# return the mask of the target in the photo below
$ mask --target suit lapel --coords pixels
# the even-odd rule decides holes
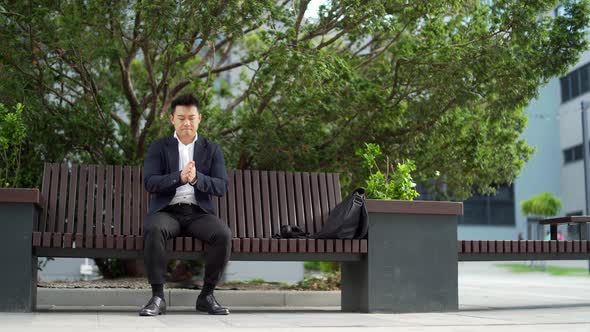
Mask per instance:
[[[168,159],[168,165],[170,172],[174,172],[179,170],[179,160],[178,141],[173,135],[168,137],[167,143],[167,147],[166,151]]]
[[[198,136],[197,140],[194,145],[193,158],[197,167],[197,170],[201,170],[203,165],[205,156],[206,156],[205,145],[205,140],[202,136]]]

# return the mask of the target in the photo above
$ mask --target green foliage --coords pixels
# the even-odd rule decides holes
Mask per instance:
[[[320,271],[326,273],[334,273],[340,271],[340,264],[336,262],[311,261],[307,261],[305,262],[304,263],[304,268],[309,271]]]
[[[567,267],[553,266],[531,266],[523,264],[497,264],[497,266],[507,268],[513,272],[517,273],[536,272],[546,272],[552,275],[557,276],[567,276],[588,277],[588,269],[586,268]]]
[[[557,215],[562,205],[560,200],[552,194],[548,192],[542,192],[537,195],[530,198],[521,202],[521,207],[523,214],[528,216],[532,215],[548,217]]]
[[[21,169],[21,154],[22,148],[26,135],[26,128],[22,117],[23,109],[23,105],[18,103],[12,111],[7,109],[4,105],[0,103],[0,187],[17,187],[21,185],[20,173]]]
[[[321,277],[307,277],[303,280],[293,285],[283,287],[284,289],[299,290],[309,290],[324,291],[339,290],[341,283],[341,274],[339,271],[334,273],[328,273]]]
[[[362,157],[364,166],[369,175],[366,181],[366,194],[368,198],[396,200],[412,200],[420,195],[415,189],[416,185],[412,178],[411,172],[416,170],[416,166],[411,159],[403,163],[397,163],[397,166],[389,162],[389,158],[387,157],[384,164],[385,170],[385,174],[380,171],[379,162],[382,157],[382,153],[379,145],[372,143],[365,143],[365,149],[360,149],[356,151],[357,156]]]
[[[180,93],[195,92],[203,101],[202,134],[222,145],[230,168],[341,172],[345,192],[365,182],[366,177],[356,152],[366,142],[376,142],[392,160],[414,160],[414,181],[431,185],[433,190],[447,188],[442,194],[454,198],[467,198],[475,187],[482,193],[493,192],[494,183],[511,183],[533,151],[520,136],[527,124],[523,108],[537,94],[539,86],[564,73],[586,47],[590,7],[587,0],[563,1],[564,16],[547,15],[558,1],[443,1],[411,2],[395,0],[355,1],[327,1],[315,18],[305,19],[308,1],[146,1],[126,0],[109,3],[58,1],[38,3],[0,1],[0,100],[7,105],[26,103],[27,111],[23,118],[29,132],[22,149],[23,183],[38,183],[42,163],[67,161],[118,164],[139,164],[153,138],[172,133],[167,118],[171,100]]]

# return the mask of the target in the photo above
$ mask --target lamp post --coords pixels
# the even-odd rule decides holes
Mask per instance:
[[[584,174],[585,196],[585,215],[590,215],[590,183],[589,179],[590,171],[590,153],[588,137],[588,127],[587,116],[586,112],[590,105],[590,104],[584,101],[581,101],[581,109],[582,129],[584,165]],[[588,240],[590,237],[588,224],[584,224],[584,228],[580,223],[580,239]],[[588,270],[590,275],[590,259],[588,262]]]
[[[587,116],[586,112],[590,105],[590,104],[582,100],[581,105],[582,133],[583,138],[584,162],[585,203],[585,214],[590,216],[590,183],[589,179],[590,173],[590,153],[588,137],[588,127]],[[584,235],[586,240],[588,238],[588,232],[586,231]]]

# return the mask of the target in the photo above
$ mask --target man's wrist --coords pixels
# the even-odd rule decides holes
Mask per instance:
[[[197,176],[195,176],[193,180],[189,182],[190,184],[194,186],[195,184],[196,186],[197,180]]]

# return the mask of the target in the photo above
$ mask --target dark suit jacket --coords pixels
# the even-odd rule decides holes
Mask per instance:
[[[147,155],[144,161],[144,187],[150,194],[149,214],[154,214],[167,206],[175,195],[177,187],[183,185],[180,179],[178,141],[173,135],[154,141],[149,148]],[[196,163],[198,180],[194,187],[195,195],[198,205],[212,215],[216,213],[210,199],[210,195],[222,196],[227,192],[228,180],[223,153],[219,146],[199,135],[194,147],[193,159]]]

